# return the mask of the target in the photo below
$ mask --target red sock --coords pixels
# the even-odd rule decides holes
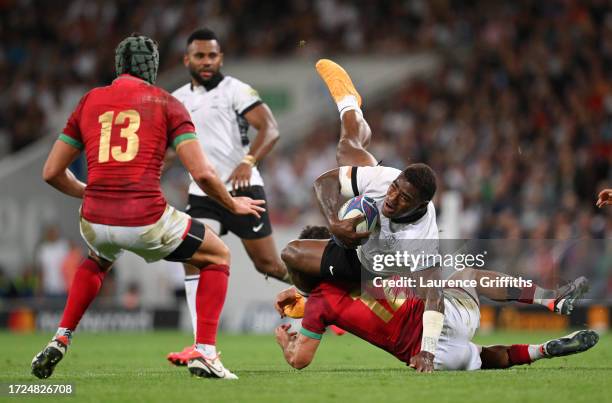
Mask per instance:
[[[518,299],[518,302],[528,304],[533,304],[534,302],[534,298],[536,290],[536,286],[533,286],[529,287],[524,287],[522,290],[521,294]]]
[[[528,348],[528,344],[514,344],[516,345],[511,345],[508,351],[509,360],[511,365],[516,365],[529,364],[533,361],[530,357]]]
[[[200,271],[200,277],[197,290],[196,299],[197,324],[196,339],[196,343],[215,345],[217,330],[219,319],[224,303],[228,286],[229,266],[225,265],[209,265]]]
[[[91,259],[87,258],[81,263],[76,272],[70,288],[66,304],[59,327],[67,328],[71,330],[75,329],[90,304],[97,295],[102,285],[106,272],[102,271],[99,265]]]

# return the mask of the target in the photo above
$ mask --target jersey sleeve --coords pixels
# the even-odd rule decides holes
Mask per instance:
[[[80,150],[84,148],[80,127],[80,123],[82,111],[86,100],[89,93],[82,97],[78,104],[68,119],[66,124],[62,132],[59,136],[59,140],[64,142]]]
[[[350,166],[344,166],[339,168],[339,179],[341,187],[341,191],[342,195],[349,198],[364,194],[385,194],[388,188],[391,184],[399,175],[401,171],[397,169],[378,165],[373,167],[367,166],[362,167]]]
[[[257,91],[247,84],[237,80],[235,80],[233,84],[232,93],[232,107],[239,115],[243,115],[262,103],[262,101]]]
[[[310,338],[320,340],[326,328],[325,310],[324,299],[322,295],[316,294],[311,294],[306,302],[304,314],[302,321],[302,326],[300,330],[300,333]]]
[[[169,95],[167,107],[168,131],[168,142],[175,150],[179,144],[187,140],[196,140],[195,128],[188,112],[184,105],[173,96]]]

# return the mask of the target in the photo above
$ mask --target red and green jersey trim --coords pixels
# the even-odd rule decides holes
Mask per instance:
[[[313,339],[320,340],[322,339],[322,334],[319,334],[308,330],[303,327],[300,329],[300,333],[305,336]]]
[[[191,132],[187,133],[185,133],[178,136],[174,139],[172,146],[175,150],[179,144],[187,140],[197,140],[197,137],[195,133]]]
[[[80,150],[82,150],[84,146],[81,142],[63,133],[62,132],[59,136],[58,140],[62,141],[67,144],[72,146]]]

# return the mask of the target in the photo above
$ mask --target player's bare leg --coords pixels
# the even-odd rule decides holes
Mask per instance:
[[[63,314],[57,331],[51,342],[33,358],[31,365],[32,374],[41,379],[51,377],[55,367],[63,358],[66,353],[71,341],[72,335],[78,324],[88,307],[98,294],[106,274],[111,268],[114,263],[101,258],[91,251],[88,258],[83,261],[77,270],[70,288]]]
[[[341,136],[337,147],[336,156],[338,166],[376,166],[378,162],[374,156],[366,150],[371,137],[371,131],[369,126],[361,114],[353,110],[344,113],[341,123]]]
[[[285,247],[281,253],[281,257],[285,264],[294,285],[302,292],[309,292],[313,286],[313,282],[307,280],[312,279],[320,279],[320,269],[323,253],[329,241],[328,239],[324,240],[302,239],[292,241]]]
[[[370,142],[371,136],[371,130],[361,111],[361,98],[347,72],[339,64],[327,59],[322,59],[317,62],[316,67],[318,73],[327,86],[332,97],[338,106],[341,122],[341,133],[336,155],[338,166],[377,166],[377,160],[366,150]]]
[[[196,334],[196,347],[188,361],[188,369],[194,376],[227,379],[236,379],[238,377],[224,367],[219,358],[216,348],[216,338],[219,319],[225,300],[228,283],[230,259],[230,253],[229,249],[210,227],[206,226],[203,240],[199,248],[187,263],[200,269],[196,298],[196,311],[197,315]]]
[[[273,237],[271,235],[257,239],[242,239],[242,242],[249,257],[253,263],[257,271],[267,276],[273,277],[281,281],[289,282],[287,270],[277,251]]]
[[[476,291],[479,296],[483,296],[492,300],[501,302],[516,301],[523,303],[541,305],[553,312],[564,315],[570,315],[574,308],[575,302],[581,298],[589,289],[588,280],[584,277],[580,277],[573,281],[557,289],[549,289],[543,288],[535,284],[530,287],[520,287],[512,285],[504,285],[504,280],[514,280],[514,278],[506,274],[487,270],[466,268],[453,274],[453,278],[470,279],[476,280]]]
[[[501,345],[482,347],[481,353],[482,369],[502,369],[517,365],[528,364],[543,358],[551,358],[565,356],[580,353],[588,350],[597,344],[599,337],[595,331],[589,330],[580,330],[569,335],[540,344],[532,345],[522,344],[518,344],[507,346]]]

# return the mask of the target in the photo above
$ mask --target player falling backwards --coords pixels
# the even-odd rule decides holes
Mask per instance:
[[[264,183],[256,166],[272,149],[279,137],[276,121],[270,110],[252,87],[233,77],[222,74],[223,52],[214,32],[207,29],[195,30],[189,37],[183,61],[191,76],[191,81],[173,92],[173,96],[183,103],[189,111],[195,126],[198,139],[220,177],[232,194],[265,200]],[[206,194],[193,181],[189,188],[189,204],[186,211],[191,217],[206,223],[220,236],[230,231],[238,236],[255,267],[261,273],[284,281],[288,280],[287,271],[276,249],[268,213],[264,211],[259,218],[235,214]],[[186,298],[194,330],[196,321],[195,300],[199,269],[185,263],[185,284]],[[191,345],[182,351],[168,354],[167,359],[177,365],[186,365],[193,349]],[[250,147],[247,133],[250,125],[258,131]]]
[[[86,310],[98,293],[105,277],[115,261],[124,250],[134,252],[150,263],[161,259],[188,263],[200,269],[200,275],[196,295],[197,314],[196,351],[188,365],[189,371],[196,376],[232,379],[238,378],[223,366],[215,347],[218,322],[227,291],[230,255],[229,250],[213,231],[167,204],[160,187],[161,166],[167,147],[173,147],[184,165],[199,186],[234,214],[260,215],[264,201],[230,195],[210,164],[197,141],[189,114],[181,103],[165,91],[153,85],[157,74],[159,59],[157,44],[145,35],[133,34],[118,44],[115,53],[115,66],[118,77],[109,86],[94,88],[81,99],[51,151],[43,169],[43,177],[49,184],[67,195],[83,199],[80,221],[80,233],[90,249],[89,256],[79,267],[74,278],[59,327],[53,339],[32,361],[32,373],[39,378],[48,378],[66,353],[74,331]],[[88,167],[88,185],[77,180],[67,168],[83,150],[86,155]]]
[[[421,348],[421,341],[424,330],[423,317],[424,303],[411,288],[361,289],[358,284],[347,282],[335,282],[307,277],[302,273],[291,274],[303,284],[310,281],[314,286],[304,306],[303,298],[294,287],[279,293],[274,306],[283,318],[287,312],[293,317],[303,317],[300,333],[290,332],[290,325],[281,325],[276,330],[276,338],[288,363],[294,368],[301,369],[309,365],[313,359],[327,326],[335,325],[390,353],[413,368],[417,368],[416,358]],[[479,287],[475,289],[448,288],[444,289],[445,314],[443,327],[435,352],[434,369],[439,370],[466,370],[507,368],[515,365],[528,364],[540,359],[564,356],[588,350],[598,342],[599,337],[595,331],[582,330],[554,340],[535,345],[517,344],[502,346],[479,346],[470,341],[480,324],[479,297],[484,296],[497,301],[508,301],[516,298],[516,290],[511,287]],[[449,279],[474,280],[479,284],[482,278],[496,279],[505,275],[484,270],[465,269],[453,273]],[[304,230],[299,238],[327,238],[329,234],[324,227],[309,227]],[[569,293],[570,286],[554,292],[559,295],[565,295],[571,305],[586,289]],[[417,271],[413,276],[429,276],[431,270]]]
[[[373,269],[372,256],[377,253],[386,254],[402,248],[410,253],[437,253],[438,233],[435,208],[431,200],[436,192],[436,180],[433,171],[426,164],[412,164],[403,171],[388,167],[377,166],[377,161],[366,149],[371,137],[371,131],[361,112],[361,98],[345,70],[332,61],[323,59],[316,64],[317,71],[327,86],[338,107],[341,121],[341,133],[337,151],[338,168],[325,173],[316,180],[314,186],[318,203],[327,221],[334,240],[294,240],[282,251],[282,258],[288,269],[334,281],[361,281],[363,266],[366,277]],[[429,372],[433,370],[433,353],[442,328],[444,313],[443,295],[440,289],[430,288],[425,298],[424,320],[426,327],[422,347],[416,358],[419,369]],[[379,212],[380,226],[371,233],[354,231],[360,218],[340,221],[336,215],[342,200],[365,193],[376,201]],[[367,238],[367,242],[356,249],[353,249]],[[424,266],[411,269],[415,270],[430,269]]]
[[[434,172],[426,164],[411,164],[402,171],[389,167],[379,166],[374,156],[366,150],[371,138],[371,131],[360,110],[361,98],[354,86],[350,77],[342,67],[330,60],[323,59],[316,63],[317,71],[327,86],[338,107],[341,120],[341,133],[337,151],[338,168],[325,173],[315,181],[315,191],[319,205],[328,222],[334,240],[317,240],[305,239],[293,241],[283,250],[282,257],[290,273],[300,273],[332,281],[348,281],[357,282],[373,273],[382,275],[394,273],[394,268],[377,272],[373,269],[373,258],[375,254],[394,254],[398,249],[413,254],[436,254],[438,246],[438,233],[435,208],[431,200],[436,192],[436,180]],[[424,335],[416,360],[417,370],[432,372],[437,342],[443,328],[445,307],[442,290],[431,288],[424,291],[425,309],[423,313]],[[362,218],[338,220],[337,212],[344,199],[365,194],[375,200],[379,211],[380,227],[372,232],[355,233],[355,226]],[[553,298],[548,291],[534,287],[525,298],[534,301],[557,301],[551,309],[556,311],[563,310],[565,298]],[[423,266],[411,268],[412,271],[432,268]],[[349,249],[360,244],[366,238],[366,243],[356,249]],[[572,289],[580,289],[579,280]],[[300,288],[296,278],[291,279]]]

